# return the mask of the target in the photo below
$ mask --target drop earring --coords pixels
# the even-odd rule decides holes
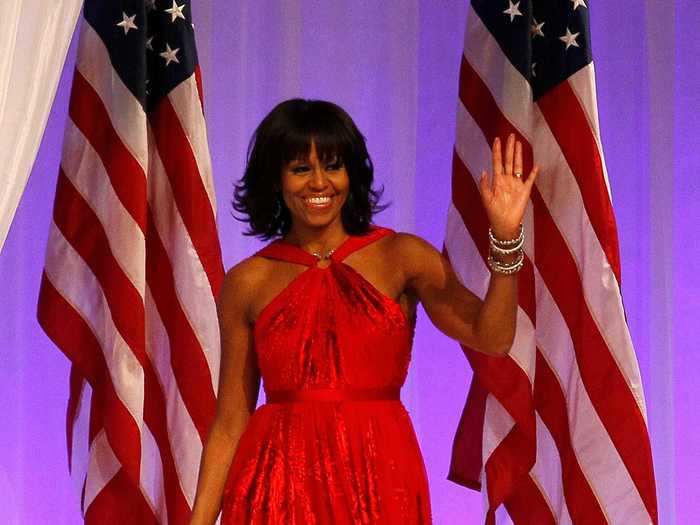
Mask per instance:
[[[281,204],[280,200],[281,200],[279,196],[278,195],[275,199],[273,206],[273,219],[275,220],[279,219],[279,218],[281,214]]]

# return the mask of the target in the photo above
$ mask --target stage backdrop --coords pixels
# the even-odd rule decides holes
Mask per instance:
[[[241,236],[242,227],[231,218],[229,202],[233,183],[241,175],[247,143],[254,126],[275,103],[293,96],[328,98],[347,108],[365,134],[390,208],[376,218],[379,224],[417,233],[440,247],[444,235],[455,121],[457,78],[466,13],[466,0],[388,0],[382,1],[247,1],[194,3],[194,16],[205,85],[205,99],[218,200],[219,226],[227,268],[260,246],[257,241]],[[700,476],[700,395],[697,321],[700,317],[700,212],[700,136],[699,12],[695,0],[620,2],[589,2],[603,141],[621,240],[623,297],[644,380],[657,479],[662,524],[693,523],[700,512],[696,483]],[[68,477],[64,429],[69,367],[66,359],[49,342],[35,322],[35,309],[66,114],[73,55],[71,51],[34,170],[0,258],[0,476],[0,524],[79,524],[78,496]],[[420,311],[410,375],[403,396],[415,424],[428,468],[436,525],[480,523],[481,497],[445,480],[452,440],[471,374],[458,346],[434,330]]]

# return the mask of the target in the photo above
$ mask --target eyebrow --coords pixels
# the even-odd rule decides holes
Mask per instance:
[[[341,156],[337,154],[333,154],[326,159],[321,159],[321,162],[330,163],[345,163]],[[309,162],[308,158],[298,158],[290,160],[285,164],[289,165],[302,164],[306,164]]]

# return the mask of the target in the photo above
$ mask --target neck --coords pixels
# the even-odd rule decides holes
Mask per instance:
[[[338,220],[326,226],[315,228],[309,227],[302,225],[293,224],[290,231],[285,238],[286,241],[299,246],[306,251],[310,253],[319,252],[323,253],[336,248],[348,237],[342,225],[342,221]]]

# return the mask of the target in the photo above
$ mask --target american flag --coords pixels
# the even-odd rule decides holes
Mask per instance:
[[[523,144],[525,174],[536,160],[542,169],[524,220],[526,263],[519,277],[518,330],[510,355],[502,360],[464,349],[475,374],[455,442],[449,479],[483,491],[487,508],[486,523],[509,522],[519,524],[643,524],[658,523],[654,476],[639,369],[625,319],[620,292],[620,267],[616,229],[600,137],[590,37],[587,0],[473,0],[470,6],[460,73],[456,139],[453,161],[452,196],[444,250],[466,286],[484,296],[490,275],[485,263],[488,248],[487,219],[481,205],[475,177],[490,166],[490,147],[495,137],[514,133]]]
[[[76,484],[86,524],[186,524],[193,501],[203,441],[214,415],[219,366],[219,340],[215,301],[224,274],[215,221],[215,205],[190,4],[187,0],[85,0],[81,32],[37,315],[44,330],[71,361],[67,423],[69,469]]]

